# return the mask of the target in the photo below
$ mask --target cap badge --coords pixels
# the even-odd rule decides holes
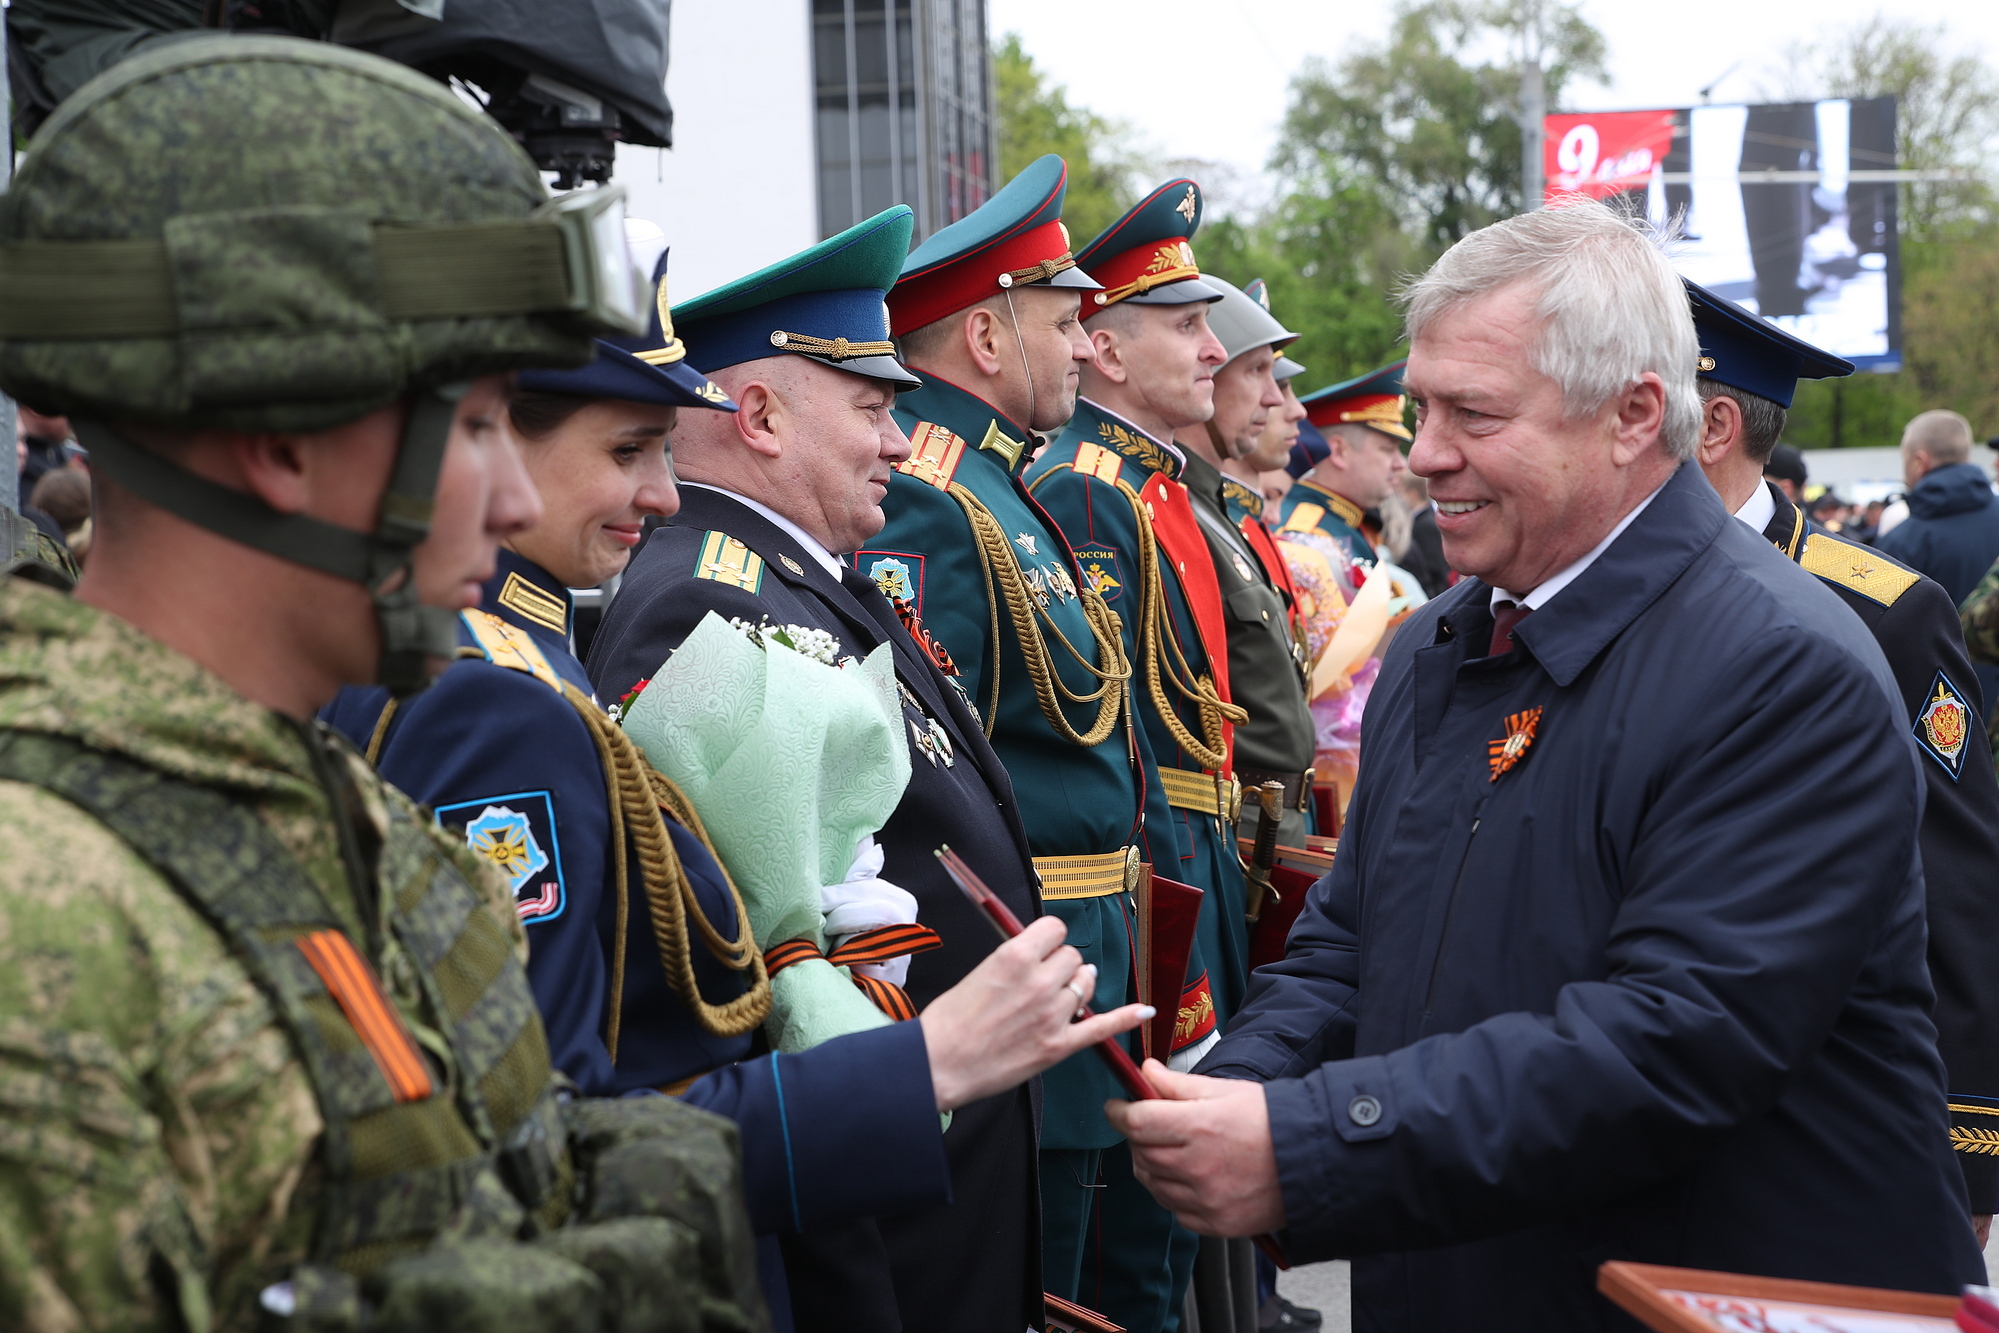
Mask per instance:
[[[1175,206],[1175,211],[1181,214],[1190,226],[1194,223],[1197,206],[1196,201],[1196,191],[1194,186],[1189,185],[1181,202]]]
[[[1507,734],[1502,738],[1488,742],[1488,762],[1493,782],[1520,762],[1535,739],[1543,710],[1541,705],[1510,715],[1505,719]]]

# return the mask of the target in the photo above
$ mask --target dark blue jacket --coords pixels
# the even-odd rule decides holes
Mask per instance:
[[[761,1234],[808,1231],[879,1213],[900,1213],[949,1198],[949,1182],[922,1032],[913,1022],[855,1034],[795,1055],[753,1054],[754,1035],[720,1038],[704,1031],[667,983],[634,859],[628,886],[614,887],[606,781],[595,744],[571,701],[542,678],[489,661],[472,629],[460,623],[464,659],[394,713],[376,763],[382,775],[481,846],[495,832],[513,835],[516,901],[530,942],[529,978],[544,1016],[552,1062],[591,1096],[608,1096],[691,1083],[684,1100],[739,1123],[752,1221]],[[569,597],[561,583],[531,561],[502,550],[497,574],[486,585],[482,610],[527,633],[549,668],[587,695],[590,681],[568,647]],[[737,933],[733,905],[712,854],[686,830],[668,820],[672,841],[704,911],[727,938]],[[628,927],[619,1053],[614,1066],[604,1037],[610,957],[615,953],[617,893],[627,893]],[[327,720],[362,748],[372,739],[386,696],[381,690],[346,690],[327,711]],[[692,959],[704,996],[718,1005],[743,993],[744,976],[724,969],[696,939]],[[820,1298],[812,1283],[793,1273],[791,1296],[798,1303]]]
[[[687,486],[675,519],[654,531],[634,558],[592,644],[589,670],[602,698],[617,698],[657,669],[711,610],[726,619],[810,626],[835,635],[843,652],[862,657],[884,642],[892,645],[911,744],[912,778],[897,809],[876,837],[885,857],[884,877],[917,897],[919,920],[940,932],[942,947],[913,958],[906,988],[919,1009],[962,978],[999,944],[992,926],[950,882],[933,854],[942,843],[952,845],[1023,921],[1040,914],[1031,857],[1008,778],[970,707],[912,638],[874,582],[852,569],[836,580],[784,531],[733,497],[704,487]],[[1031,1085],[956,1109],[946,1141],[954,1203],[878,1220],[894,1278],[893,1299],[864,1319],[828,1320],[830,1329],[950,1329],[955,1333],[1014,1333],[1041,1315],[1033,1089]],[[798,1255],[787,1243],[787,1261],[797,1286]]]
[[[1257,972],[1248,1003],[1202,1071],[1264,1080],[1287,1223],[1280,1239],[1296,1261],[1353,1254],[1358,1329],[1630,1327],[1594,1291],[1595,1268],[1608,1258],[1947,1293],[1983,1274],[1951,1152],[1924,952],[1923,883],[1915,847],[1923,794],[1906,714],[1867,628],[1825,587],[1729,515],[1690,464],[1579,579],[1520,625],[1514,651],[1489,658],[1489,586],[1473,578],[1417,612],[1394,641],[1366,715],[1358,789],[1333,871],[1313,889],[1284,961]]]
[[[1922,478],[1908,494],[1909,517],[1876,541],[1878,548],[1941,584],[1954,604],[1961,604],[1999,555],[1999,500],[1985,474],[1974,464],[1964,463],[1937,467]]]

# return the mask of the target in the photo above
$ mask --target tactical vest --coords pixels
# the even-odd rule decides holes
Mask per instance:
[[[509,938],[425,831],[394,805],[373,888],[380,901],[370,913],[348,791],[317,736],[306,737],[341,830],[343,858],[376,942],[359,949],[316,883],[252,809],[217,792],[60,736],[0,731],[0,776],[43,788],[72,802],[125,840],[209,920],[270,1002],[307,1072],[325,1125],[318,1154],[324,1180],[310,1250],[311,1261],[362,1276],[389,1259],[423,1248],[452,1222],[457,1234],[512,1236],[527,1210],[552,1227],[568,1215],[571,1177],[563,1118],[535,1005]],[[394,988],[420,995],[421,1025],[413,1031],[367,962],[382,957]],[[445,1067],[438,1078],[424,1051]]]

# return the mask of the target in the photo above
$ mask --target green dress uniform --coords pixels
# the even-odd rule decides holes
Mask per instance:
[[[1129,719],[1129,664],[1110,610],[1085,578],[1064,535],[1021,483],[1032,435],[985,400],[916,363],[925,387],[899,395],[894,414],[912,440],[912,456],[897,466],[885,498],[886,526],[853,561],[885,594],[910,608],[953,666],[1011,777],[1041,883],[1044,909],[1065,920],[1069,942],[1099,969],[1093,1008],[1107,1010],[1135,999],[1135,882],[1145,795],[1159,787]],[[1058,215],[1066,192],[1066,165],[1051,154],[1037,161],[971,216],[940,231],[910,255],[888,303],[895,328],[922,328],[1018,284],[1095,289],[1075,265]],[[1095,1052],[1083,1052],[1044,1074],[1040,1142],[1044,1284],[1058,1297],[1079,1299],[1084,1252],[1103,1150],[1122,1141],[1102,1113],[1104,1102],[1126,1095]]]
[[[1215,1036],[1241,999],[1246,979],[1245,881],[1233,834],[1241,796],[1231,770],[1232,727],[1244,715],[1228,702],[1227,655],[1208,652],[1225,641],[1220,598],[1198,523],[1178,476],[1183,460],[1178,450],[1083,398],[1064,432],[1026,472],[1030,491],[1055,519],[1074,549],[1084,577],[1120,617],[1141,743],[1156,763],[1158,781],[1149,792],[1142,846],[1156,873],[1203,890],[1192,958],[1170,1042],[1180,1065]],[[1102,1186],[1092,1227],[1099,1236],[1094,1290],[1087,1269],[1081,1298],[1131,1330],[1175,1329],[1198,1243],[1136,1183],[1127,1149],[1120,1145],[1103,1153]],[[1081,251],[1076,262],[1105,288],[1084,298],[1084,317],[1119,302],[1179,304],[1220,300],[1220,292],[1202,280],[1190,245],[1202,208],[1198,185],[1180,178],[1160,186]]]

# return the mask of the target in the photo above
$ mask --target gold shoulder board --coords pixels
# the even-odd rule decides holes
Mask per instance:
[[[1830,582],[1866,596],[1889,607],[1921,577],[1888,561],[1866,547],[1820,533],[1812,533],[1806,541],[1798,562],[1805,570]]]
[[[476,609],[462,612],[461,619],[476,640],[488,661],[497,666],[530,674],[559,693],[563,687],[561,678],[527,632],[486,611]]]
[[[1092,443],[1083,443],[1078,446],[1073,471],[1113,486],[1119,479],[1122,461],[1118,454]]]
[[[1326,512],[1325,508],[1319,505],[1307,502],[1302,502],[1295,506],[1280,528],[1283,532],[1309,532],[1317,529]]]
[[[965,441],[947,429],[932,423],[924,422],[919,424],[910,436],[912,448],[911,456],[896,465],[896,471],[925,482],[941,490],[948,489],[965,450]]]
[[[739,540],[719,531],[705,532],[695,572],[697,578],[715,580],[755,594],[759,591],[764,572],[764,560]]]

